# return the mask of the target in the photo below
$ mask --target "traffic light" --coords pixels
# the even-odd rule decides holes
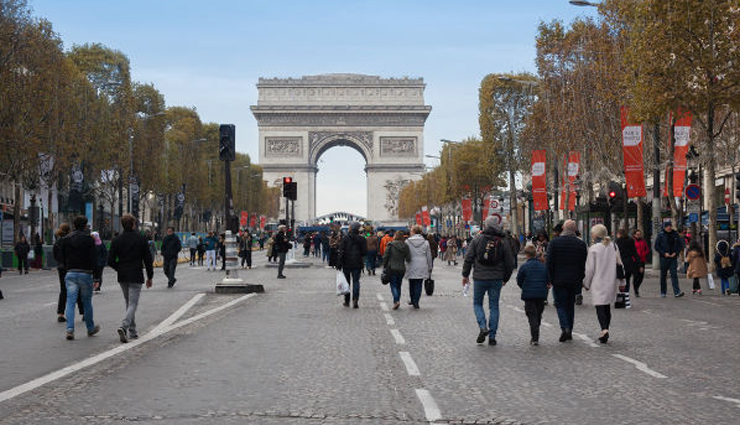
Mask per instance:
[[[623,192],[622,187],[618,183],[614,182],[610,182],[608,185],[608,191],[607,196],[608,194],[607,200],[610,206],[616,205],[622,200]]]
[[[740,201],[740,172],[739,172],[734,175],[735,180],[735,199],[739,201]]]
[[[294,201],[297,200],[297,183],[293,181],[291,177],[283,177],[283,196],[290,200]]]
[[[222,124],[219,128],[219,159],[222,161],[235,161],[235,125],[231,124]]]

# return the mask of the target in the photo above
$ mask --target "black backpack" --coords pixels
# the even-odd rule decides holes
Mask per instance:
[[[492,266],[502,261],[503,257],[503,250],[505,249],[503,239],[497,236],[490,237],[486,235],[482,235],[482,240],[478,247],[479,248],[477,255],[477,262],[483,265]]]

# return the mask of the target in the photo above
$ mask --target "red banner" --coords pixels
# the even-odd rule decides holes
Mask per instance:
[[[416,219],[416,224],[421,226],[422,224],[422,217],[421,213],[417,212],[415,217]]]
[[[560,177],[561,187],[561,192],[559,210],[566,210],[566,200],[568,192],[567,175],[567,170],[568,156],[565,154],[564,159],[563,167],[561,168],[562,172]]]
[[[427,206],[422,206],[422,221],[424,226],[430,226],[431,224],[431,220],[429,211]]]
[[[249,217],[248,212],[244,211],[241,211],[240,216],[240,227],[245,227],[247,226]]]
[[[257,219],[257,217],[256,215],[252,215],[250,219],[250,225],[249,223],[250,228],[255,228]]]
[[[260,216],[260,228],[263,229],[265,228],[266,224],[266,216]]]
[[[690,112],[683,112],[679,110],[674,128],[675,145],[674,146],[673,173],[673,197],[682,197],[684,190],[684,183],[687,166],[687,156],[689,148],[691,127],[692,121],[692,116]],[[673,121],[672,113],[669,121]]]
[[[532,152],[532,163],[531,167],[532,183],[532,192],[535,211],[544,211],[549,210],[548,200],[547,199],[546,164],[546,150],[536,150]]]
[[[642,125],[629,122],[629,110],[625,107],[621,107],[621,120],[624,166],[625,177],[628,197],[643,197],[647,195],[645,187],[645,182],[643,162],[643,144]]]
[[[466,223],[472,220],[472,204],[471,199],[467,198],[463,198],[461,204],[462,202],[462,211],[463,219]]]
[[[491,204],[490,193],[485,193],[483,201],[482,216],[484,220],[489,216],[490,206]]]
[[[576,206],[576,196],[577,194],[575,181],[578,176],[580,171],[580,152],[574,151],[569,152],[569,157],[566,170],[566,174],[569,184],[569,188],[568,211],[574,211]]]

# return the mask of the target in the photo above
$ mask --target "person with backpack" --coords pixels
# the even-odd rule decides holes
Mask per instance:
[[[341,239],[339,251],[337,268],[343,272],[347,280],[351,285],[352,289],[351,297],[353,302],[353,308],[359,308],[360,284],[360,275],[363,269],[365,259],[367,252],[367,244],[364,238],[360,234],[360,223],[354,221],[349,227],[349,234]],[[349,308],[350,298],[350,294],[345,294],[344,299],[344,306]]]
[[[585,243],[576,236],[576,222],[568,219],[563,225],[562,233],[549,242],[545,256],[545,261],[549,276],[561,329],[560,343],[572,340],[572,331],[574,324],[574,314],[578,287],[582,285],[585,275],[585,271],[588,249]]]
[[[720,240],[716,245],[716,253],[714,261],[717,266],[717,274],[721,281],[721,295],[730,295],[730,279],[732,279],[734,275],[734,266],[731,257],[732,253],[728,242],[724,240]]]
[[[411,261],[411,255],[409,247],[404,241],[404,236],[402,232],[396,232],[394,240],[386,244],[382,263],[384,268],[385,273],[389,279],[389,284],[394,303],[393,306],[394,311],[400,307],[400,301],[402,284],[403,278],[406,273],[406,263]]]
[[[522,290],[521,298],[525,304],[524,310],[529,322],[531,339],[530,345],[537,346],[539,342],[541,320],[549,290],[549,280],[546,267],[542,262],[536,259],[536,249],[534,245],[528,243],[524,250],[526,261],[519,270],[517,274],[517,284]]]
[[[514,254],[504,239],[506,235],[498,225],[498,219],[494,217],[489,217],[484,222],[485,230],[475,237],[471,243],[464,259],[462,274],[462,283],[464,287],[469,284],[469,277],[473,268],[473,307],[479,331],[476,341],[479,345],[485,342],[487,336],[489,340],[489,345],[495,346],[499,319],[499,301],[501,289],[511,277],[514,269]],[[483,298],[488,293],[489,305],[489,320],[487,324],[483,305]]]

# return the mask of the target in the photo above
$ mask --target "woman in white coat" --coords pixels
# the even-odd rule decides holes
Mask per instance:
[[[583,283],[583,287],[592,292],[592,299],[602,331],[598,339],[604,345],[609,339],[609,329],[611,318],[610,305],[616,301],[618,291],[624,289],[624,283],[617,279],[617,274],[616,270],[620,255],[617,246],[611,240],[604,225],[598,224],[591,229],[591,234],[594,244],[589,248],[586,265],[585,277]]]
[[[406,241],[410,251],[410,260],[407,265],[406,270],[406,278],[409,280],[411,304],[418,310],[424,280],[430,277],[433,267],[433,261],[429,242],[422,236],[422,227],[417,225],[412,228],[412,235]]]

